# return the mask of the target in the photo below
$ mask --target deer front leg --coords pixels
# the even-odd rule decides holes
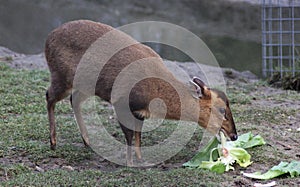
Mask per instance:
[[[54,111],[55,103],[50,103],[48,102],[47,106],[48,116],[50,128],[50,148],[53,150],[55,150],[56,146],[56,126],[55,122]]]
[[[75,116],[76,121],[79,127],[80,133],[81,131],[81,136],[85,145],[86,146],[90,146],[90,144],[86,127],[83,121],[83,120],[80,107],[82,102],[87,99],[87,96],[78,91],[76,91],[71,95],[70,99]]]

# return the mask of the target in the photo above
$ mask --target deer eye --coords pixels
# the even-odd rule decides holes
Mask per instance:
[[[224,116],[225,116],[226,110],[225,108],[219,108],[219,112]]]

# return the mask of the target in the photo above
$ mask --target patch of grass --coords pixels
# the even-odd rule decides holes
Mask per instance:
[[[255,109],[245,106],[241,106],[237,107],[233,105],[233,109],[232,110],[234,114],[235,118],[236,121],[240,123],[247,123],[248,125],[253,124],[272,123],[276,124],[276,123],[280,124],[284,122],[288,116],[295,115],[296,111],[297,110],[291,109],[284,109],[279,107],[269,108],[264,108],[258,107],[258,108],[254,110]]]
[[[14,164],[9,166],[5,165],[0,165],[0,173],[2,177],[6,180],[10,178],[15,176],[24,174],[30,172],[30,168],[26,166],[22,163],[18,163],[20,164]]]
[[[286,91],[276,94],[269,95],[263,96],[263,98],[273,100],[273,101],[284,102],[288,100],[289,101],[299,101],[299,97],[300,97],[298,92],[290,90],[286,90]]]
[[[20,185],[22,186],[25,184],[31,186],[68,186],[72,183],[72,186],[149,186],[195,186],[223,186],[217,183],[226,180],[226,175],[222,180],[218,175],[202,170],[195,170],[179,169],[167,171],[162,171],[158,169],[136,169],[124,168],[117,171],[111,172],[103,172],[95,170],[75,171],[57,170],[53,170],[43,173],[33,173],[35,172],[21,174],[18,178],[9,181],[3,184],[10,186],[16,186]]]
[[[240,93],[239,91],[239,93],[235,92],[229,92],[228,97],[230,101],[231,104],[237,104],[242,105],[251,104],[251,97],[248,95],[244,93]]]
[[[253,99],[251,95],[251,91],[255,89],[255,86],[251,85],[244,84],[242,85],[231,85],[227,87],[227,95],[229,100],[231,104],[246,105],[251,104],[252,99]]]
[[[5,63],[0,61],[0,70],[2,71],[6,71],[10,69],[10,67]]]

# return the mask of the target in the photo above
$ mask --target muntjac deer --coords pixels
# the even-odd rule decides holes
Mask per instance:
[[[135,135],[135,150],[137,158],[141,160],[141,132],[144,119],[151,117],[162,117],[166,119],[192,121],[196,122],[201,126],[214,134],[222,131],[232,140],[237,140],[237,134],[228,99],[224,93],[215,89],[209,89],[199,78],[195,77],[191,80],[193,89],[180,81],[167,69],[159,55],[150,48],[137,42],[116,52],[107,62],[103,67],[97,79],[93,95],[98,96],[104,100],[110,102],[114,107],[122,130],[125,135],[127,146],[127,164],[132,165],[131,147],[133,138]],[[45,47],[45,54],[49,69],[51,73],[51,84],[46,93],[47,108],[50,125],[50,139],[51,149],[55,149],[56,143],[56,128],[54,112],[55,104],[72,93],[71,100],[72,105],[79,128],[85,145],[89,145],[89,141],[85,126],[80,111],[80,104],[89,96],[74,87],[73,82],[76,71],[83,55],[94,42],[109,32],[117,30],[107,25],[86,20],[79,20],[66,23],[51,32],[48,36]],[[116,99],[112,99],[112,93],[114,82],[121,71],[138,60],[151,58],[150,62],[145,62],[139,69],[137,73],[144,75],[146,78],[137,82],[130,90],[128,106],[130,113],[137,119],[131,124],[127,124],[126,120],[120,120],[122,113],[122,95]],[[165,114],[160,114],[160,110],[150,109],[150,102],[158,98],[164,102],[166,109]],[[118,35],[127,35],[119,31],[119,34],[114,38],[110,42],[118,45],[120,42]],[[147,76],[148,69],[154,69],[159,77]],[[186,108],[184,116],[182,114],[182,108]],[[105,50],[105,45],[101,47]],[[146,65],[151,63],[151,67]],[[101,54],[102,50],[97,52]]]

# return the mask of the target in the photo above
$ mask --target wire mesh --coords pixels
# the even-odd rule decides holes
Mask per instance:
[[[271,76],[276,72],[280,73],[281,78],[286,73],[291,73],[294,77],[295,74],[300,72],[300,0],[262,0],[262,61],[263,75],[264,77]]]

